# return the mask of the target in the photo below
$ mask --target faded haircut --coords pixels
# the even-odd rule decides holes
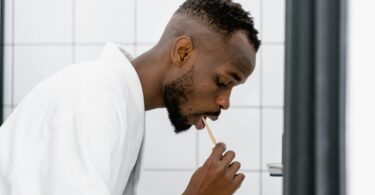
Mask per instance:
[[[232,2],[231,0],[186,0],[178,9],[176,12],[178,14],[186,15],[196,19],[206,25],[207,25],[226,37],[230,36],[234,32],[240,30],[245,31],[249,40],[253,45],[256,51],[259,49],[261,42],[258,37],[258,31],[254,27],[254,22],[252,17],[249,12],[245,11],[239,3]]]

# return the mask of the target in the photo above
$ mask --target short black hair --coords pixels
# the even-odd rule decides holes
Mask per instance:
[[[242,30],[246,32],[249,40],[254,46],[256,51],[258,50],[261,43],[258,37],[258,31],[254,27],[254,21],[249,12],[245,11],[239,3],[232,2],[231,0],[186,0],[179,8],[176,13],[182,14],[196,18],[208,25],[218,32],[224,35],[230,35],[234,32],[238,30]]]

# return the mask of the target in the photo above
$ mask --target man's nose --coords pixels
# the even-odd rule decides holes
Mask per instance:
[[[229,108],[230,104],[230,91],[227,92],[222,94],[217,98],[217,103],[220,107],[221,109],[225,110]]]

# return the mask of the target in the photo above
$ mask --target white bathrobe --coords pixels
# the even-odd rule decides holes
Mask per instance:
[[[0,195],[108,195],[135,194],[135,186],[137,182],[140,170],[139,165],[142,142],[144,135],[144,119],[145,113],[143,92],[139,78],[134,68],[117,46],[112,43],[107,43],[99,59],[95,61],[72,65],[45,80],[33,89],[20,104],[0,128]]]

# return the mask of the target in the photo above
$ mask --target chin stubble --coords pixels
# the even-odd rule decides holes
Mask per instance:
[[[175,129],[175,132],[178,133],[188,130],[192,125],[188,124],[188,120],[186,116],[182,115],[181,106],[188,103],[188,96],[193,96],[193,67],[183,75],[165,86],[164,88],[164,92],[163,96],[170,120]]]

